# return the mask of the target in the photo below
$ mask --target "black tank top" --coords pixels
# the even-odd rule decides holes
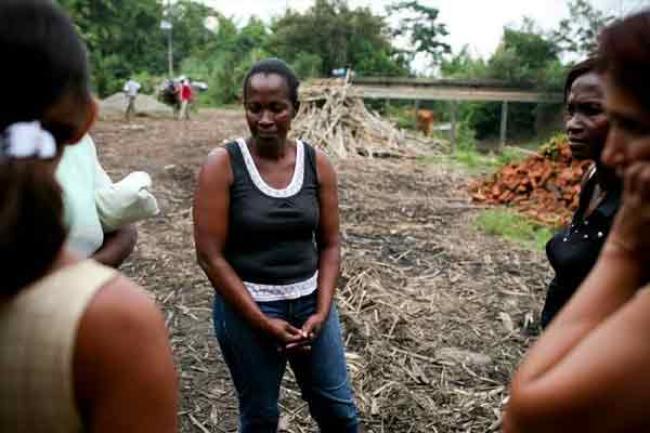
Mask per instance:
[[[298,140],[295,170],[290,186],[282,190],[273,189],[265,183],[259,174],[243,139],[225,145],[230,157],[234,180],[230,190],[230,201],[228,235],[225,248],[225,258],[244,282],[267,285],[288,285],[304,281],[314,277],[318,264],[318,250],[315,236],[319,223],[318,181],[316,167],[316,154],[312,147]]]

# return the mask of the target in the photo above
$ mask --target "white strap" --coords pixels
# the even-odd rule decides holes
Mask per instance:
[[[277,189],[272,187],[266,183],[260,174],[256,166],[253,158],[244,139],[240,138],[237,142],[241,152],[248,172],[255,186],[263,193],[268,196],[276,198],[286,198],[291,197],[299,193],[303,186],[305,167],[305,146],[302,141],[296,140],[297,146],[296,159],[294,171],[290,184],[285,189]]]

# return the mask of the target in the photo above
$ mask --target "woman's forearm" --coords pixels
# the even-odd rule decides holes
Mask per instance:
[[[320,250],[319,257],[318,295],[317,308],[317,313],[322,314],[326,316],[329,312],[331,307],[340,270],[340,242],[335,242],[330,245],[325,246]]]
[[[614,343],[593,345],[593,340],[596,330],[601,330],[629,303],[642,283],[644,273],[640,263],[614,243],[607,242],[595,267],[572,299],[551,324],[547,330],[529,352],[513,379],[509,403],[505,416],[505,432],[512,433],[547,431],[554,424],[557,431],[568,431],[558,427],[560,418],[569,425],[574,421],[582,422],[584,414],[580,411],[591,404],[589,399],[592,395],[574,372],[577,363],[588,369],[590,361],[596,366],[604,351],[612,349]],[[572,379],[558,381],[558,377],[567,377]],[[598,339],[607,339],[600,335]]]
[[[531,350],[521,367],[518,375],[522,380],[531,381],[540,377],[559,362],[591,331],[631,299],[642,283],[644,273],[641,264],[611,242],[607,242],[595,267],[570,301],[552,322],[545,333]]]
[[[134,250],[137,240],[137,231],[134,225],[128,225],[114,232],[105,234],[104,242],[100,249],[93,254],[92,258],[101,263],[107,266],[118,268],[130,255]]]

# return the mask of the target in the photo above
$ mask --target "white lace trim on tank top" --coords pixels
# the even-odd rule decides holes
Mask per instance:
[[[252,156],[244,139],[240,138],[237,142],[245,163],[247,171],[255,186],[263,193],[268,196],[275,198],[287,198],[298,194],[302,188],[304,179],[305,161],[305,154],[304,143],[299,140],[296,141],[297,147],[295,168],[291,181],[287,187],[282,189],[273,188],[267,184],[261,176],[256,166]],[[318,282],[318,270],[313,276],[306,280],[295,283],[284,285],[278,285],[260,284],[248,282],[243,283],[253,298],[257,302],[266,302],[282,300],[291,300],[300,298],[311,294],[316,290]]]
[[[277,189],[270,186],[263,180],[256,166],[252,156],[244,139],[240,138],[237,142],[245,163],[248,172],[254,184],[260,191],[268,196],[276,198],[287,198],[297,194],[301,189],[303,185],[305,164],[304,161],[304,145],[301,140],[296,140],[297,146],[296,159],[294,171],[290,184],[285,189]]]
[[[284,285],[270,285],[245,282],[243,283],[253,298],[257,302],[266,302],[282,300],[291,300],[300,298],[311,294],[316,290],[318,282],[318,270],[312,277],[307,280],[295,283]]]

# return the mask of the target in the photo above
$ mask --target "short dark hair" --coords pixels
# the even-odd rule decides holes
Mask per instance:
[[[566,102],[568,98],[572,86],[575,81],[580,77],[587,74],[598,71],[598,62],[595,57],[591,57],[574,65],[569,71],[565,81],[564,90],[564,101]]]
[[[650,74],[650,8],[616,22],[605,28],[600,35],[598,56],[599,60],[599,69],[607,73],[618,87],[619,86],[636,99],[646,110],[650,111],[650,88],[648,81]]]
[[[298,90],[300,82],[296,74],[288,64],[279,58],[266,58],[255,63],[246,74],[243,84],[243,98],[245,102],[247,99],[247,90],[251,77],[258,74],[262,74],[266,75],[271,74],[276,74],[284,78],[287,84],[289,92],[289,98],[296,112],[300,107]]]
[[[49,123],[45,113],[65,96],[71,95],[79,98],[80,104],[90,102],[85,48],[78,36],[72,23],[59,6],[50,0],[0,0],[0,58],[3,62],[0,72],[0,83],[4,84],[0,103],[0,134],[14,123],[38,121],[53,135],[59,148],[77,132],[75,126]],[[48,271],[65,242],[66,232],[63,222],[63,205],[60,188],[50,169],[36,158],[18,159],[3,157],[0,161],[0,274],[2,278],[0,294],[12,294],[41,277]]]

